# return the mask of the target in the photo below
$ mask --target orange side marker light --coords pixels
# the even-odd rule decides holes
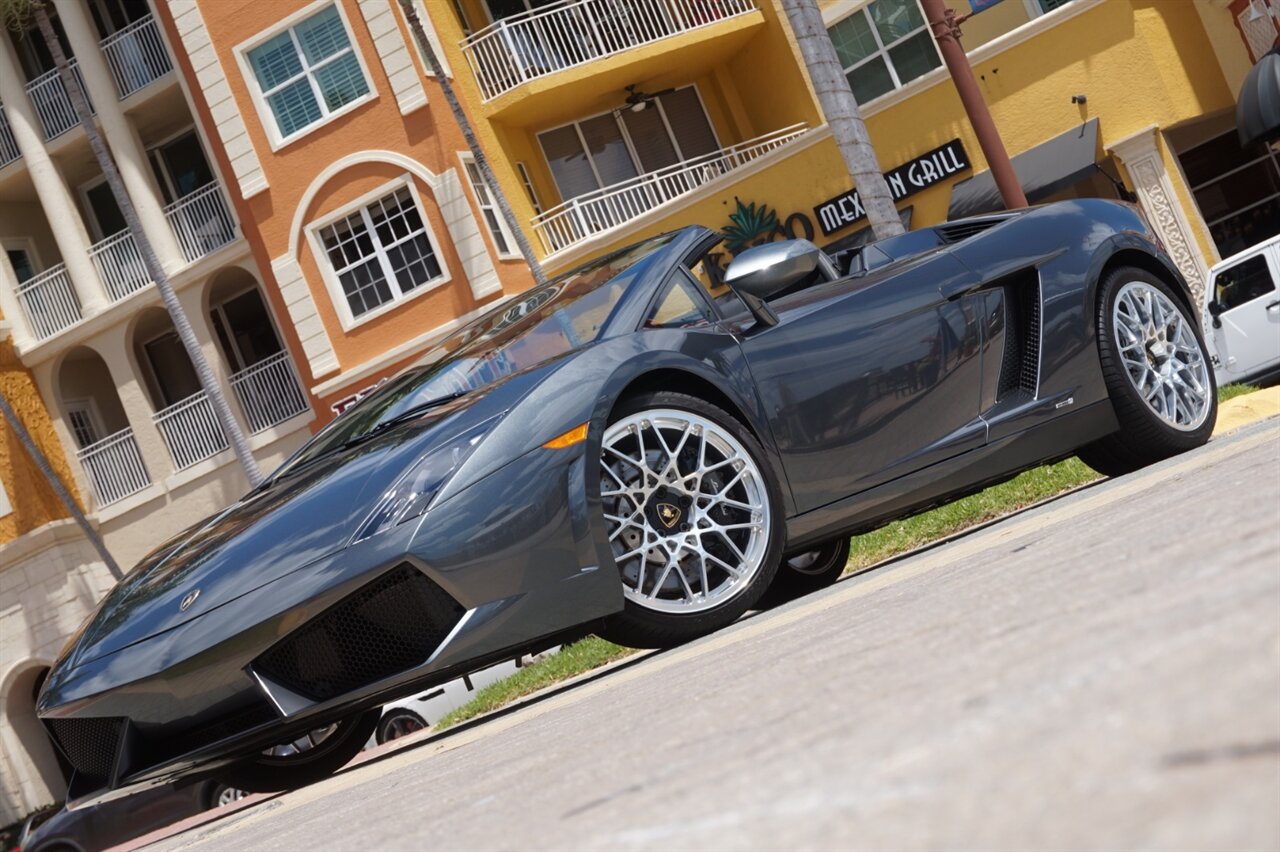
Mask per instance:
[[[584,423],[544,443],[542,446],[548,449],[561,449],[569,447],[579,443],[586,439],[588,431],[588,423]]]

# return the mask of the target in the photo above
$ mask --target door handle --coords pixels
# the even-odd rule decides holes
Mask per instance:
[[[1266,306],[1266,310],[1273,311],[1280,307],[1280,300],[1277,300],[1270,303]]]

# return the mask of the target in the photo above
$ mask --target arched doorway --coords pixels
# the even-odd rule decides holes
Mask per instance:
[[[47,665],[33,661],[16,669],[6,680],[3,697],[4,751],[10,763],[10,771],[17,780],[21,798],[18,809],[24,812],[65,798],[68,780],[46,731],[36,716],[35,705],[37,696],[49,669]]]
[[[57,374],[57,390],[64,419],[78,450],[76,455],[89,479],[100,506],[109,505],[146,487],[150,479],[120,399],[115,389],[116,384],[105,362],[97,352],[87,347],[78,347],[67,354],[59,366]]]

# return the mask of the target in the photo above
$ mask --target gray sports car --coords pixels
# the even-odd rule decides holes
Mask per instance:
[[[1104,473],[1121,473],[1206,442],[1216,418],[1215,390],[1188,286],[1134,206],[1085,199],[945,224],[829,256],[804,240],[772,243],[744,251],[726,265],[720,235],[697,226],[648,239],[534,289],[479,318],[327,426],[257,488],[222,513],[186,531],[145,559],[112,591],[63,651],[39,700],[39,713],[74,771],[69,798],[83,804],[190,775],[212,775],[244,790],[298,787],[335,771],[371,736],[380,705],[490,664],[595,631],[622,644],[673,646],[727,625],[747,610],[834,583],[844,566],[848,537],[1010,477],[1030,466],[1076,454]]]

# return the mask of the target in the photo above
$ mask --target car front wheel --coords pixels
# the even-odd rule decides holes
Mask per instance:
[[[726,626],[751,607],[774,579],[783,536],[782,505],[778,483],[761,447],[749,430],[727,412],[698,398],[679,393],[657,391],[623,400],[603,437],[600,470],[605,529],[623,585],[624,610],[607,621],[601,633],[606,639],[635,647],[671,647]]]
[[[354,757],[374,733],[380,718],[380,709],[376,708],[343,719],[335,723],[309,732],[287,743],[282,743],[236,765],[224,773],[223,784],[249,792],[274,792],[299,788],[323,779],[335,773]]]

